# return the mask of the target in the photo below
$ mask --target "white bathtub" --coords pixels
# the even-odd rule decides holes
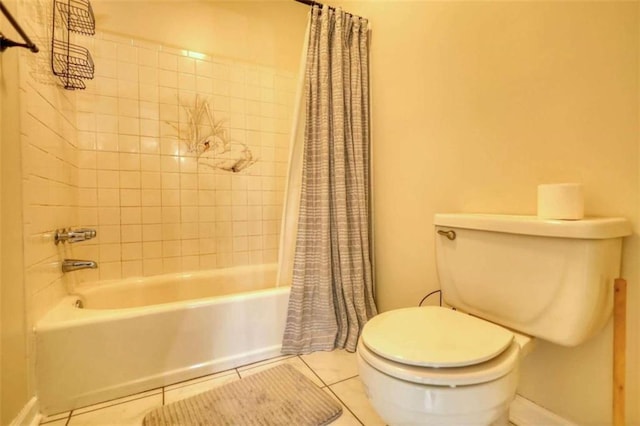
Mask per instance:
[[[51,414],[208,374],[276,356],[280,353],[290,287],[275,288],[275,264],[190,273],[174,274],[95,285],[66,298],[36,325],[36,368],[37,390],[41,413]],[[76,307],[79,300],[84,308]]]

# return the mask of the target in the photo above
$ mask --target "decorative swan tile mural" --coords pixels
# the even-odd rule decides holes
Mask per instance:
[[[215,169],[237,173],[254,164],[257,160],[249,147],[244,143],[231,140],[223,120],[216,120],[209,102],[196,96],[194,106],[183,105],[184,110],[187,114],[188,122],[184,125],[168,122],[176,131],[178,140],[187,146],[187,152],[196,155],[199,164]]]

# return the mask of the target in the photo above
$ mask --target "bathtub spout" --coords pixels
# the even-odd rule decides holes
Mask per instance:
[[[64,259],[62,263],[62,272],[69,272],[78,270],[83,269],[96,269],[98,266],[96,262],[88,260],[68,259]]]

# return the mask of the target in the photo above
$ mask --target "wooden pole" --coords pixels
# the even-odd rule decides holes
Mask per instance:
[[[614,283],[613,330],[613,426],[625,426],[625,387],[626,353],[626,299],[627,281],[621,278],[617,278]]]

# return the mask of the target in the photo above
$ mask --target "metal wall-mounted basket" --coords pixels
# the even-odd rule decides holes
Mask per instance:
[[[88,0],[77,0],[59,1],[55,0],[55,6],[61,17],[67,29],[74,32],[87,35],[95,35],[95,17],[91,5]]]
[[[82,79],[93,79],[95,66],[89,52],[86,48],[63,41],[53,40],[52,47],[52,69],[54,74],[60,78],[64,85],[64,88],[72,90],[77,89],[85,89],[86,87]]]
[[[70,42],[70,32],[88,35],[95,35],[95,18],[89,0],[53,0],[53,15],[51,57],[51,65],[54,75],[58,76],[64,88],[70,90],[85,89],[86,85],[83,80],[93,79],[95,67],[89,51],[83,47]],[[58,29],[59,37],[56,37],[56,29]]]

